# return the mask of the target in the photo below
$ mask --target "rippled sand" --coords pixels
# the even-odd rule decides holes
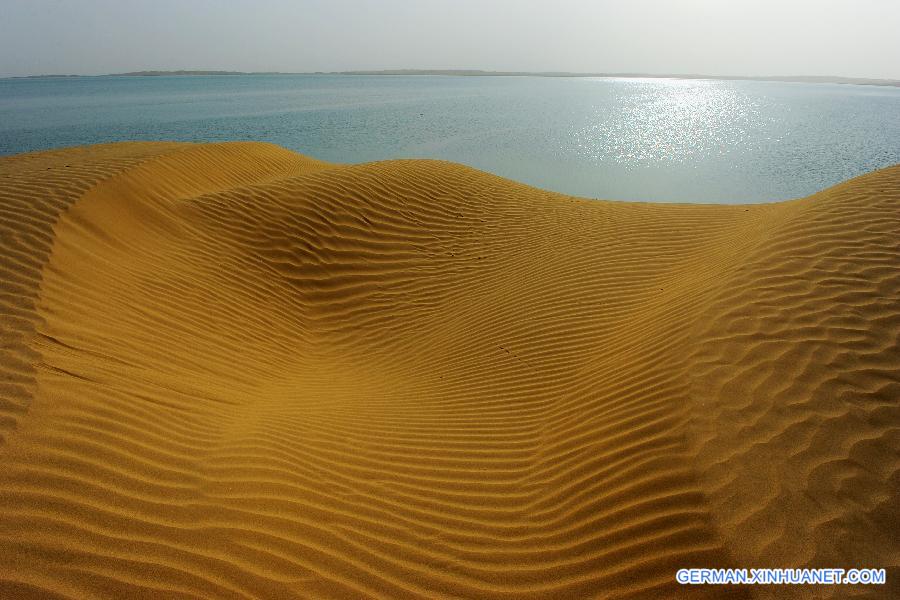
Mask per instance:
[[[410,160],[348,166],[327,164],[265,144],[125,143],[0,158],[0,598],[453,598],[716,597],[889,597],[900,575],[900,166],[874,172],[801,200],[751,207],[594,202],[545,192],[452,163]],[[674,580],[676,568],[717,566],[887,567],[887,587],[681,588]]]

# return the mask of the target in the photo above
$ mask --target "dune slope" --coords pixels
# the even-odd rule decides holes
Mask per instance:
[[[588,201],[537,190],[455,164],[412,160],[348,166],[323,163],[265,144],[132,143],[63,150],[0,158],[0,598],[528,598],[649,597],[891,597],[900,572],[900,166],[875,172],[801,200],[754,206],[669,205]],[[678,567],[882,567],[889,570],[886,587],[682,588],[673,579]]]

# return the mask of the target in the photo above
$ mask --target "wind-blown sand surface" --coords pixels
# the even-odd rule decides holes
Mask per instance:
[[[900,166],[878,171],[804,199],[767,205],[674,205],[590,201],[544,192],[455,164],[414,159],[349,166],[326,164],[266,144],[127,143],[0,158],[0,598],[419,598],[750,597],[887,597],[898,592],[900,561]],[[682,588],[673,579],[678,567],[887,567],[887,587]]]

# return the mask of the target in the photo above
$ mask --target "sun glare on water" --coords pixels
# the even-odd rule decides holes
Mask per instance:
[[[759,131],[764,118],[757,102],[733,86],[716,81],[698,80],[622,80],[610,89],[615,102],[605,102],[596,109],[593,123],[575,133],[576,145],[581,156],[599,162],[613,161],[625,165],[684,162],[726,154],[736,148],[744,148],[755,143],[752,131]]]

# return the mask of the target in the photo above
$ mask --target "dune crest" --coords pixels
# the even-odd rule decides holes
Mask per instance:
[[[448,162],[409,160],[347,166],[322,163],[268,144],[127,143],[0,158],[0,375],[0,598],[278,598],[419,597],[586,598],[719,597],[721,587],[678,587],[673,575],[681,566],[887,567],[889,588],[729,588],[730,597],[874,597],[895,591],[900,575],[900,427],[900,166],[874,172],[801,200],[765,205],[666,205],[583,200],[546,192]]]

